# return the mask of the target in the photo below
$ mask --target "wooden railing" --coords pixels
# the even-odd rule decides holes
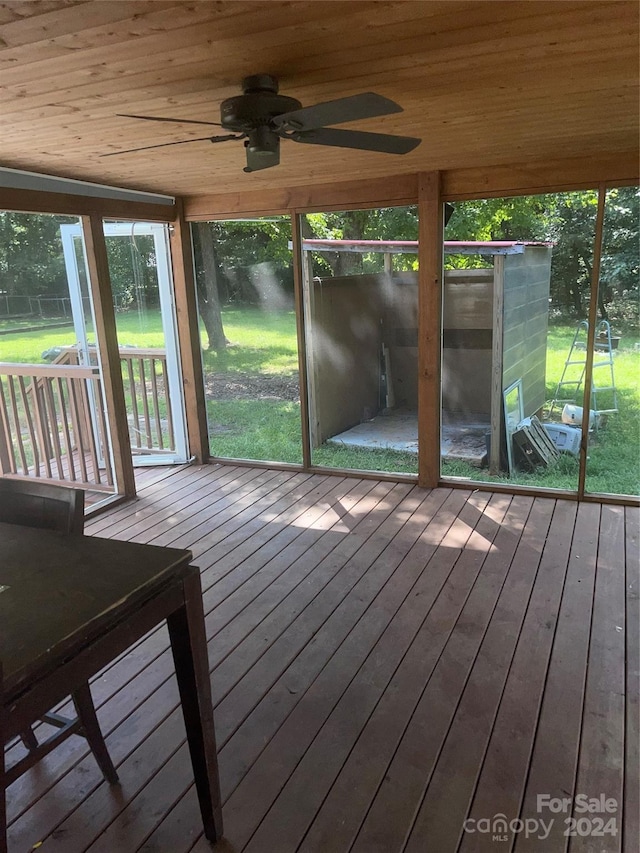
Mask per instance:
[[[68,482],[82,488],[113,492],[114,488],[106,420],[102,403],[101,381],[98,368],[73,365],[41,365],[0,363],[0,470],[3,475]]]
[[[171,409],[166,354],[164,349],[123,347],[119,349],[132,452],[135,455],[168,454],[175,452],[175,440]],[[67,347],[61,350],[54,363],[59,364],[78,364],[78,354],[74,347]],[[95,347],[90,347],[89,351],[92,361],[97,359]]]
[[[171,405],[167,367],[166,353],[163,349],[121,348],[119,352],[121,361],[132,449],[133,454],[170,453],[175,452],[175,441],[171,410]]]

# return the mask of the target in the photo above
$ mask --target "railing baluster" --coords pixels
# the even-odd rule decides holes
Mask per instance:
[[[18,379],[20,391],[30,437],[33,456],[33,462],[37,478],[40,476],[40,451],[34,427],[29,400],[28,392],[24,380],[24,376],[19,376]]]
[[[166,352],[161,349],[137,349],[121,348],[120,353],[123,376],[128,382],[131,395],[131,402],[128,409],[132,450],[134,454],[138,453],[145,454],[150,451],[165,454],[171,453],[175,448],[175,444],[166,358]],[[161,395],[166,405],[166,425],[163,422],[164,415],[161,404]],[[151,387],[147,390],[147,361],[150,372],[149,378]],[[164,387],[159,388],[160,376]],[[161,369],[158,374],[158,363]]]
[[[134,375],[132,358],[127,356],[125,357],[130,385],[130,390],[132,405],[132,411],[134,423],[133,433],[135,433],[134,438],[136,447],[141,447],[140,430],[140,421],[137,397],[136,384]]]
[[[32,477],[53,482],[67,482],[97,491],[113,492],[114,481],[110,455],[108,427],[102,401],[99,371],[94,367],[67,364],[41,365],[0,363],[0,473],[17,477]],[[96,389],[96,406],[90,405],[89,395]],[[101,473],[100,462],[103,447],[106,473]]]
[[[34,376],[31,386],[31,390],[33,398],[34,412],[41,457],[43,460],[46,476],[52,480],[52,472],[50,460],[50,450],[49,446],[48,435],[45,431],[46,416],[43,419],[42,400],[40,390],[38,383],[38,378]]]
[[[85,387],[84,380],[75,378],[70,379],[70,406],[72,421],[72,426],[77,449],[81,476],[84,482],[88,482],[88,477],[86,463],[86,453],[84,441],[85,427],[87,423],[88,407],[83,410],[83,391]]]
[[[79,366],[77,349],[69,347],[50,365],[0,364],[0,374],[3,384],[0,390],[0,434],[8,437],[0,443],[0,471],[18,475],[18,468],[27,476],[35,476],[41,479],[64,479],[105,487],[100,467],[102,442],[108,459],[108,434],[105,414],[101,409],[102,401],[96,398],[96,406],[89,405],[88,393],[94,388],[92,366]],[[131,400],[128,411],[133,452],[169,454],[175,450],[175,442],[166,354],[162,349],[123,349],[120,354],[124,382],[128,383]]]
[[[145,425],[147,447],[151,449],[152,447],[151,430],[149,408],[146,390],[146,380],[144,366],[144,356],[137,358],[139,367],[140,383],[143,405],[143,409]]]
[[[149,360],[150,362],[151,377],[154,413],[156,421],[156,432],[158,439],[158,445],[161,450],[164,448],[161,419],[160,414],[158,394],[158,388],[156,372],[156,365],[154,356],[150,356]]]
[[[8,387],[10,402],[13,415],[16,441],[24,475],[27,476],[29,467],[26,456],[22,434],[21,421],[18,410],[17,401],[14,384],[14,377],[10,376],[8,379]]]
[[[15,451],[12,440],[7,406],[3,381],[0,376],[0,418],[3,435],[3,441],[1,444],[0,463],[2,467],[2,473],[17,473],[17,469],[15,457]]]
[[[168,441],[168,446],[170,450],[175,450],[175,439],[172,415],[172,411],[166,355],[163,355],[160,360],[161,364],[165,397],[167,417]]]
[[[59,376],[57,379],[58,395],[63,433],[66,449],[70,479],[75,482],[77,479],[72,445],[66,408],[64,396],[64,388],[62,380]]]
[[[50,432],[53,452],[58,471],[58,478],[62,480],[67,480],[64,468],[61,449],[59,429],[58,425],[59,421],[55,400],[53,381],[52,377],[44,377],[44,391],[45,407],[48,407],[49,413],[48,421],[50,426]]]
[[[107,425],[105,415],[104,408],[101,403],[97,408],[98,414],[99,431],[101,432],[101,439],[102,455],[105,467],[105,474],[108,485],[113,485],[113,476],[111,466],[111,462],[109,450]],[[96,390],[96,396],[102,404],[102,390],[99,376],[93,379]]]
[[[95,430],[92,428],[87,431],[89,442],[89,453],[94,479],[98,484],[102,482],[101,477],[99,463],[99,446],[102,441],[100,435],[96,436],[96,432],[99,428],[98,424]],[[93,424],[89,403],[90,393],[94,393],[95,408],[98,413],[103,409],[103,402],[99,386],[92,377],[86,379],[87,424]],[[89,388],[94,389],[90,392]]]

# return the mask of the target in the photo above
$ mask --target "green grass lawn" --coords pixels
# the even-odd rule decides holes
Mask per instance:
[[[50,318],[36,318],[30,316],[14,317],[10,319],[0,319],[0,333],[6,330],[26,329],[54,325],[60,325],[64,324],[71,325],[71,322],[69,318],[54,317]]]
[[[0,336],[0,361],[39,364],[43,362],[42,353],[56,347],[73,346],[76,340],[73,324],[70,322],[68,326],[52,329],[46,327],[35,331]],[[140,347],[164,347],[164,338],[159,311],[148,311],[140,315],[136,312],[116,314],[116,320],[119,342],[123,345],[134,345]],[[89,340],[95,340],[90,325],[88,331]]]
[[[302,449],[300,407],[297,402],[261,400],[239,400],[235,401],[211,401],[207,402],[211,453],[220,457],[267,461],[287,462],[302,464]]]
[[[300,463],[302,459],[299,402],[273,399],[208,399],[207,406],[212,454],[220,457]],[[638,495],[640,488],[640,351],[634,347],[640,340],[638,336],[624,335],[614,359],[615,380],[618,391],[619,413],[609,416],[606,426],[591,437],[587,473],[588,491]],[[264,312],[256,308],[236,308],[223,311],[224,329],[230,345],[224,354],[202,351],[205,374],[250,375],[270,379],[297,381],[298,371],[297,341],[294,312]],[[313,451],[313,464],[362,470],[417,473],[417,459],[414,455],[382,450],[357,450],[326,445]],[[576,489],[578,479],[578,461],[564,454],[555,466],[532,472],[519,472],[511,479],[503,477],[490,478],[488,472],[462,463],[443,463],[443,475],[482,481],[513,483],[542,487]],[[64,329],[50,329],[0,337],[0,360],[39,363],[44,350],[75,343],[72,326]],[[116,316],[120,343],[146,347],[159,347],[164,344],[159,314],[151,311],[141,316],[133,312]],[[552,399],[571,345],[574,329],[568,326],[556,326],[549,329],[547,367],[547,398]],[[206,336],[202,328],[202,343],[206,347]]]
[[[295,312],[291,311],[273,312],[264,312],[257,308],[248,307],[240,309],[228,309],[223,311],[223,322],[225,333],[230,345],[226,351],[219,354],[206,350],[207,338],[204,329],[201,324],[201,339],[203,347],[203,363],[206,370],[225,372],[277,374],[298,375],[298,355]]]

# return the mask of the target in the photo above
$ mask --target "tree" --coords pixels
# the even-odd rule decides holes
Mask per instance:
[[[157,267],[153,237],[149,235],[136,235],[134,225],[131,234],[106,237],[106,244],[111,284],[116,307],[121,310],[135,307],[142,309],[158,307]]]
[[[46,295],[51,296],[66,295],[67,283],[59,228],[60,224],[77,222],[74,218],[60,216],[5,212],[0,212],[0,290],[11,296],[25,296]]]
[[[640,192],[637,187],[613,188],[607,191],[603,236],[603,248],[601,262],[599,294],[599,310],[601,318],[612,320],[621,330],[629,326],[638,327],[640,303]]]
[[[42,296],[68,298],[69,290],[60,230],[60,225],[77,224],[77,218],[43,214],[29,214],[0,212],[0,290],[11,296]],[[136,303],[144,307],[157,305],[157,276],[153,237],[136,235],[133,231],[130,237],[106,237],[111,283],[117,308],[126,308]],[[84,275],[84,260],[80,241],[76,241],[76,253],[80,274]]]
[[[292,255],[289,245],[291,238],[290,221],[288,217],[281,216],[246,220],[217,221],[196,223],[193,228],[196,282],[200,312],[208,337],[208,349],[222,352],[228,343],[225,337],[221,310],[229,302],[259,304],[266,310],[272,307],[281,308],[287,301],[284,294],[293,290]]]
[[[302,218],[303,237],[311,239],[360,240],[418,240],[418,212],[416,206],[403,206],[392,208],[374,208],[346,211],[308,214]],[[383,269],[383,255],[379,253],[352,253],[338,252],[314,254],[314,272],[321,276],[329,272],[334,276],[379,272]],[[416,255],[406,254],[398,254],[395,258],[396,269],[417,269],[417,252]]]
[[[200,269],[196,271],[196,283],[199,301],[199,309],[208,337],[208,349],[220,353],[226,349],[227,341],[224,331],[221,312],[220,279],[220,271],[211,224],[207,222],[197,222],[193,230],[194,237],[197,237],[197,243],[201,264]]]

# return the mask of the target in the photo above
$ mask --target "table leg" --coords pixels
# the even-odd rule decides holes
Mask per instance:
[[[4,771],[4,743],[0,738],[0,828],[0,853],[7,853],[7,832],[6,809],[6,791]]]
[[[185,602],[183,606],[168,617],[167,621],[195,781],[204,827],[205,836],[211,841],[219,840],[223,833],[217,755],[203,609],[199,570],[193,566],[193,572],[183,582]]]
[[[5,743],[5,714],[3,701],[2,665],[0,661],[0,853],[7,853],[7,828],[6,805],[5,761],[4,749]]]

